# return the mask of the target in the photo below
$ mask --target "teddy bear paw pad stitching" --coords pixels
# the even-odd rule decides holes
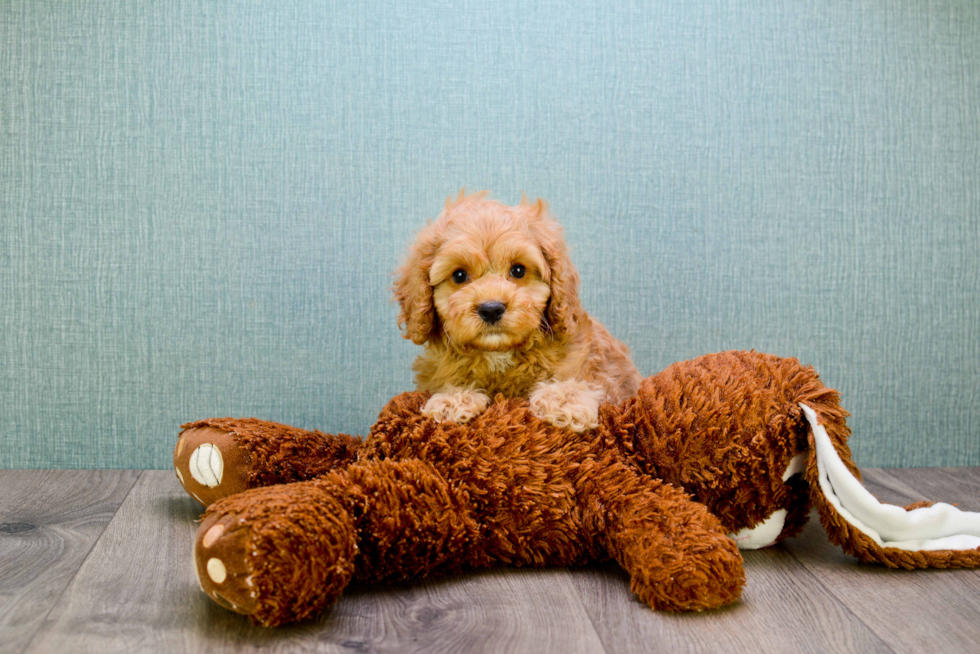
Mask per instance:
[[[190,457],[189,468],[194,479],[199,483],[210,488],[216,487],[221,484],[223,473],[223,461],[220,451],[212,443],[205,443],[196,448]]]
[[[245,490],[247,483],[248,456],[236,443],[231,433],[210,426],[187,428],[180,436],[174,450],[174,467],[177,478],[190,496],[206,506],[221,498]]]
[[[234,514],[224,515],[214,515],[207,517],[199,528],[194,550],[195,567],[202,590],[217,603],[236,612],[251,615],[257,607],[257,590],[247,559],[249,527],[240,522]]]

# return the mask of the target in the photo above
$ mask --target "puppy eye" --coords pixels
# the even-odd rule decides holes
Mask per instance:
[[[521,278],[525,276],[526,270],[524,266],[520,264],[514,264],[510,271],[511,276],[515,278]]]
[[[453,281],[458,284],[464,283],[468,278],[466,271],[462,269],[458,269],[452,273],[452,277]]]

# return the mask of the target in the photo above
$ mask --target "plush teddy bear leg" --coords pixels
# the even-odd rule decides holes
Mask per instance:
[[[212,504],[198,530],[194,547],[196,572],[202,588],[209,597],[226,608],[247,615],[260,624],[273,625],[307,616],[333,601],[348,584],[353,574],[357,545],[354,519],[342,498],[316,482],[300,482],[293,484],[252,489],[223,499]]]
[[[222,498],[255,487],[309,480],[353,461],[361,440],[345,434],[333,435],[299,429],[276,423],[252,419],[215,418],[183,425],[174,452],[174,467],[178,479],[189,494],[206,506]]]
[[[683,488],[708,507],[745,548],[759,548],[801,532],[809,513],[809,489],[802,475],[807,447],[807,425],[799,402],[820,401],[824,407],[833,405],[843,430],[846,413],[837,406],[837,392],[824,387],[815,371],[795,361],[754,352],[735,352],[707,355],[688,361],[678,362],[643,382],[635,401],[624,406],[632,413],[628,420],[638,426],[635,444],[639,466],[647,473]]]
[[[598,524],[605,536],[609,553],[631,575],[631,591],[654,610],[689,611],[721,607],[738,599],[745,580],[741,556],[734,542],[727,537],[721,524],[703,505],[693,501],[688,494],[666,483],[639,477],[625,470],[614,478],[596,479],[597,501],[590,505],[596,507]]]
[[[249,490],[213,503],[199,529],[195,544],[195,565],[203,590],[220,605],[250,616],[258,625],[273,626],[305,618],[333,603],[352,578],[369,580],[417,578],[438,569],[445,570],[483,562],[473,554],[473,545],[479,538],[479,526],[470,514],[467,494],[453,487],[429,465],[416,460],[398,461],[385,460],[357,463],[316,480]]]

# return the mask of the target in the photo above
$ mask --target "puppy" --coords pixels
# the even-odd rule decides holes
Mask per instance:
[[[399,322],[406,338],[426,347],[413,365],[419,390],[433,393],[422,411],[439,421],[467,422],[484,411],[494,395],[529,398],[532,413],[555,425],[581,431],[597,426],[599,404],[604,401],[617,402],[637,392],[641,378],[629,357],[628,349],[581,309],[578,294],[579,277],[568,256],[561,227],[550,217],[542,199],[531,205],[524,197],[518,206],[506,206],[488,199],[485,191],[467,197],[462,191],[456,199],[448,198],[443,212],[419,233],[402,266],[395,273],[394,297],[400,305]]]

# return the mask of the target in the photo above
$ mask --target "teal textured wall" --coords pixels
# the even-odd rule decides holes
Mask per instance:
[[[405,243],[458,187],[489,188],[503,201],[542,195],[565,225],[582,278],[585,307],[632,347],[641,372],[648,375],[676,360],[729,348],[755,348],[813,363],[853,413],[855,457],[862,466],[980,465],[980,4],[972,0],[853,2],[826,0],[607,2],[226,2],[167,0],[156,2],[3,2],[0,14],[0,465],[11,467],[166,467],[179,422],[212,415],[252,415],[322,430],[364,433],[388,396],[411,387],[410,363],[417,349],[398,335],[388,287]]]

